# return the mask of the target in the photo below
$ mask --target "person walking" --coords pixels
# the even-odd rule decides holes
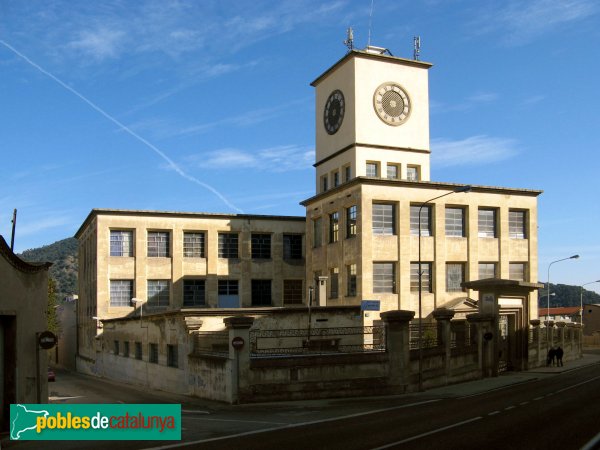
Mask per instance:
[[[559,345],[555,351],[557,363],[556,361],[557,366],[563,366],[563,360],[562,362],[563,354],[564,354],[563,350]]]
[[[548,351],[547,358],[547,366],[554,366],[555,363],[556,351],[554,347],[553,347]]]

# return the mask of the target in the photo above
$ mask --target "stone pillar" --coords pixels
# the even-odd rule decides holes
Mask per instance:
[[[388,354],[389,368],[388,377],[390,386],[395,387],[401,387],[404,393],[408,386],[410,378],[410,359],[409,336],[409,323],[414,317],[415,311],[396,310],[380,313],[381,320],[385,323],[386,331],[386,349]]]
[[[546,352],[547,352],[552,348],[554,340],[554,331],[555,333],[554,325],[554,321],[545,321],[546,329]]]
[[[566,323],[566,330],[565,345],[569,347],[569,352],[568,356],[565,352],[565,360],[574,359],[579,358],[579,351],[576,345],[575,336],[577,332],[575,327],[575,323]]]
[[[250,385],[250,329],[254,321],[254,317],[242,316],[232,316],[223,320],[229,332],[229,357],[232,367],[230,384],[231,390],[230,403],[239,403],[240,399],[248,389]],[[235,341],[242,344],[241,348],[234,348],[232,344]]]
[[[545,356],[541,349],[540,320],[534,319],[535,320],[530,320],[530,324],[532,328],[533,332],[533,341],[532,345],[536,350],[536,357],[534,363],[529,368],[537,367],[545,365]]]
[[[564,351],[565,347],[565,329],[566,323],[561,321],[562,322],[556,322],[557,329],[558,335],[558,344]]]
[[[443,346],[445,354],[444,361],[445,384],[448,384],[451,374],[451,327],[450,323],[455,313],[453,310],[443,308],[439,308],[434,310],[432,314],[438,325],[438,340],[441,346]]]
[[[575,332],[576,345],[579,358],[583,357],[583,328],[582,324],[574,324]]]
[[[326,306],[327,304],[327,283],[328,277],[326,276],[319,276],[318,279],[318,287],[317,285],[318,294],[317,299],[318,297],[318,306]]]
[[[479,365],[482,377],[493,377],[498,376],[498,353],[497,349],[498,335],[498,331],[496,321],[496,316],[493,314],[476,313],[467,315],[467,320],[476,327]]]

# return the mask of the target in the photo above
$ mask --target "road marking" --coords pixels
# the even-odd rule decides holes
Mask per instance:
[[[197,414],[205,414],[207,415],[211,413],[207,411],[195,410],[188,410],[182,409],[181,411],[182,413]]]
[[[543,397],[537,397],[532,400],[536,401],[541,400],[545,397],[541,396]]]
[[[498,410],[488,413],[489,416],[495,415],[500,413],[500,411],[496,411]]]
[[[530,402],[529,401],[525,401],[523,402],[522,402],[518,405],[522,406],[526,405]]]
[[[600,379],[600,376],[598,376],[593,378],[579,383],[562,389],[555,392],[557,394],[571,389],[588,383],[594,381],[598,379]]]
[[[418,406],[440,401],[443,399],[433,399],[420,402],[411,403],[409,404],[358,413],[318,420],[286,425],[281,427],[275,427],[252,431],[212,438],[186,442],[181,443],[143,449],[145,450],[162,450],[183,447],[222,440],[247,436],[274,431],[330,422],[385,412]]]
[[[516,407],[512,405],[507,407],[506,406],[505,410],[510,410],[515,408]]]
[[[380,450],[392,447],[422,438],[428,436],[457,427],[482,419],[482,416],[477,417],[460,422],[444,427],[424,433],[399,441],[394,442],[389,444],[372,449],[370,450]]]
[[[68,396],[64,397],[52,396],[48,398],[50,402],[51,401],[63,401],[71,399],[80,398],[84,397],[82,396]]]

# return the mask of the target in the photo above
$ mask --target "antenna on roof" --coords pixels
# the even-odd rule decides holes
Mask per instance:
[[[371,43],[371,36],[372,20],[373,12],[374,0],[371,0],[371,5],[370,14],[369,23],[368,40],[367,47],[370,47]]]
[[[420,56],[420,36],[415,36],[413,39],[413,47],[414,45],[413,58],[414,60],[418,61]]]
[[[348,47],[349,51],[352,51],[354,47],[354,42],[353,31],[352,27],[349,27],[347,30],[347,38],[344,42],[344,44]]]

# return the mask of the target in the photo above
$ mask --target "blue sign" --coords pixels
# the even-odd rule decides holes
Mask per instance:
[[[380,301],[378,300],[363,300],[361,303],[361,310],[364,311],[380,311]]]

